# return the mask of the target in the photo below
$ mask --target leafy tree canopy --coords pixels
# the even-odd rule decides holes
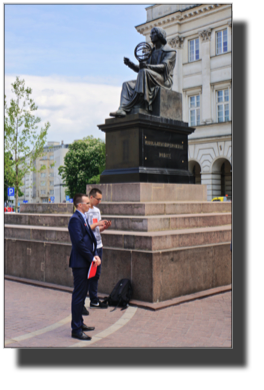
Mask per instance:
[[[64,161],[64,166],[59,166],[59,173],[67,187],[66,194],[72,198],[76,193],[86,193],[86,185],[89,184],[99,183],[100,174],[105,168],[105,144],[101,139],[97,139],[92,136],[88,136],[81,140],[75,141],[73,144],[69,145],[69,150],[65,156]]]
[[[5,100],[5,133],[4,137],[5,145],[5,182],[15,187],[16,207],[18,203],[18,197],[21,192],[19,188],[23,185],[22,180],[26,173],[34,170],[33,161],[43,154],[44,147],[46,140],[47,132],[50,125],[48,121],[38,132],[38,123],[42,120],[33,114],[38,108],[31,97],[32,89],[25,86],[25,81],[16,77],[16,81],[12,84],[12,91],[15,95],[15,99],[12,98],[8,107]]]

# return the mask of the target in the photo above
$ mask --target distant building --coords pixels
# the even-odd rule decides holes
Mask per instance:
[[[61,203],[66,200],[65,190],[66,188],[63,182],[61,177],[58,172],[58,170],[59,166],[63,166],[64,164],[64,158],[68,151],[68,146],[70,145],[64,145],[63,141],[62,140],[60,147],[61,148],[56,148],[54,151],[54,163],[55,161],[54,170],[54,189],[55,203]]]
[[[65,188],[62,182],[61,178],[58,173],[58,167],[64,164],[64,157],[68,150],[68,145],[64,145],[63,140],[61,143],[57,142],[48,142],[44,149],[44,153],[42,157],[38,157],[34,162],[36,172],[33,172],[33,186],[32,203],[48,203],[52,196],[55,203],[60,203],[66,200],[65,192]]]
[[[147,14],[147,19],[146,23],[136,26],[137,31],[146,37],[146,41],[150,42],[150,32],[153,27],[160,27],[166,31],[168,44],[177,50],[177,58],[174,73],[174,79],[173,90],[182,93],[183,121],[196,128],[195,132],[189,136],[189,169],[195,176],[195,183],[207,184],[207,199],[211,201],[213,197],[227,194],[231,197],[232,147],[231,141],[232,133],[232,108],[231,104],[232,74],[232,4],[168,4],[166,5],[154,5],[146,8]]]
[[[23,196],[19,197],[18,196],[18,201],[20,204],[24,201],[29,201],[27,202],[32,203],[33,201],[33,173],[34,172],[30,171],[23,177],[23,184],[20,188],[20,190],[23,194]],[[26,158],[26,164],[29,164],[29,158]]]

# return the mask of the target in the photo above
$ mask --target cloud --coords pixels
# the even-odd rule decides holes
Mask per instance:
[[[51,126],[48,132],[48,140],[57,141],[63,140],[66,143],[71,143],[76,139],[80,139],[89,135],[93,135],[94,137],[104,139],[104,133],[99,130],[97,124],[103,124],[106,118],[109,118],[109,112],[114,111],[118,108],[120,99],[121,85],[119,87],[115,86],[85,82],[85,80],[80,79],[76,81],[69,77],[50,76],[46,77],[36,76],[20,75],[20,79],[25,79],[25,85],[32,88],[32,96],[38,108],[36,115],[40,117],[42,126],[49,120]],[[11,91],[11,85],[15,80],[16,75],[5,75],[5,92],[8,106],[10,99],[16,97]]]

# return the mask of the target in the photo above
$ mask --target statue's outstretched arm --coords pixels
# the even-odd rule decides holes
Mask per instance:
[[[133,70],[138,73],[139,71],[139,66],[134,64],[133,62],[128,59],[129,58],[124,57],[124,61],[125,65],[126,65]]]
[[[165,64],[160,64],[154,65],[143,63],[141,63],[140,66],[141,69],[145,68],[148,69],[152,70],[158,73],[164,73],[166,67]]]

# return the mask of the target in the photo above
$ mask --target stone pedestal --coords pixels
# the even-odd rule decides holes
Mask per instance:
[[[159,302],[192,293],[231,284],[231,253],[230,249],[231,233],[231,202],[206,202],[206,185],[154,183],[116,183],[112,184],[97,184],[103,195],[103,202],[99,206],[103,219],[112,220],[111,229],[104,231],[102,235],[104,248],[103,253],[103,269],[99,283],[99,291],[109,293],[117,281],[123,278],[128,278],[132,281],[133,289],[133,299],[150,302]],[[86,193],[90,191],[93,186],[87,184]]]
[[[156,183],[125,183],[125,185],[121,183],[111,183],[107,184],[86,185],[86,193],[89,194],[89,191],[95,186],[101,190],[103,195],[103,202],[130,202],[134,204],[153,202],[159,203],[160,202],[184,202],[188,201],[197,202],[206,201],[207,191],[206,185],[199,185]]]
[[[112,227],[102,233],[103,249],[102,271],[99,283],[99,292],[107,296],[121,278],[130,278],[133,288],[133,299],[151,303],[159,302],[221,286],[230,285],[232,268],[230,247],[231,235],[231,202],[206,202],[206,185],[152,183],[122,183],[118,184],[97,184],[103,194],[103,202],[99,205],[103,219],[112,220]],[[69,258],[71,251],[71,243],[67,227],[72,211],[64,209],[66,205],[51,204],[45,209],[42,204],[30,205],[26,203],[23,213],[5,213],[5,274],[71,287],[73,286],[72,272],[69,266]],[[92,186],[88,185],[86,190],[87,194]]]
[[[41,214],[69,214],[73,212],[73,204],[71,203],[22,203],[20,207],[20,213],[25,213],[30,214],[28,213],[36,214],[40,213]]]
[[[97,126],[106,134],[106,170],[101,174],[100,181],[102,183],[146,182],[153,183],[194,183],[193,175],[188,170],[188,135],[192,133],[195,129],[188,126],[187,122],[150,115],[146,115],[140,113],[128,115],[124,118],[105,119],[105,124]],[[158,101],[156,103],[161,110],[166,111]],[[166,100],[162,103],[166,106]]]

